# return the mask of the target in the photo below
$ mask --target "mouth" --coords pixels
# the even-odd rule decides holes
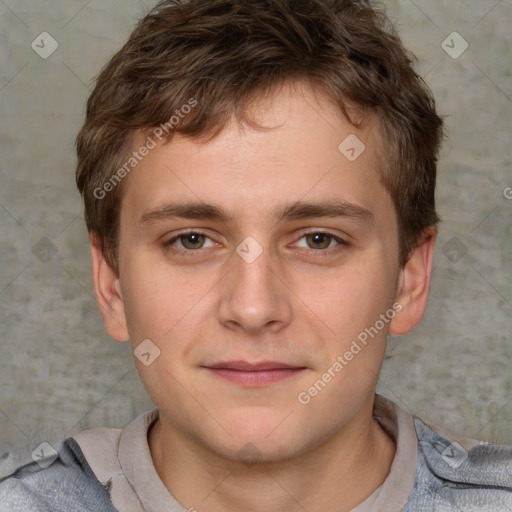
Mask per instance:
[[[256,363],[252,363],[245,361],[229,361],[201,366],[216,376],[245,387],[261,387],[269,385],[297,375],[304,372],[307,368],[274,361],[265,361]]]

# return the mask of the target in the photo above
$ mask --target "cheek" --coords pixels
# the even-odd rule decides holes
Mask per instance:
[[[321,304],[334,325],[338,325],[346,329],[362,328],[371,320],[372,324],[380,314],[385,312],[393,302],[394,292],[393,280],[381,265],[368,261],[364,265],[362,261],[347,268],[334,280],[330,286],[323,289],[317,300]]]
[[[138,370],[144,382],[151,388],[160,387],[163,380],[173,382],[172,375],[180,376],[190,359],[189,354],[190,350],[201,343],[201,334],[214,328],[211,301],[213,296],[211,280],[199,273],[194,276],[174,272],[165,265],[140,265],[138,267],[152,270],[138,273],[134,270],[130,275],[130,283],[125,296],[125,307],[129,333],[132,341],[132,348],[134,352],[142,341],[148,339],[156,346],[159,352],[158,359],[149,366],[138,364]],[[171,373],[171,377],[166,374]]]
[[[126,283],[122,283],[126,315],[129,329],[131,336],[154,337],[160,339],[166,338],[176,325],[193,313],[200,299],[208,289],[209,282],[204,276],[184,274],[177,271],[159,261],[152,261],[148,259],[139,258],[135,256],[125,263],[124,271],[126,276]]]
[[[133,279],[129,289],[124,298],[128,329],[134,345],[143,338],[158,339],[172,326],[172,317],[169,317],[164,310],[164,304],[170,311],[174,310],[169,302],[169,298],[161,288],[151,284],[157,284],[143,279],[139,280]]]
[[[346,399],[347,394],[356,393],[356,388],[370,389],[380,371],[380,367],[385,353],[387,337],[391,320],[393,315],[394,289],[392,285],[393,277],[383,270],[382,261],[380,266],[369,261],[367,265],[355,265],[349,269],[324,292],[323,299],[319,296],[324,305],[324,309],[319,309],[319,316],[329,327],[330,333],[323,349],[326,356],[321,369],[323,373],[338,360],[338,372],[330,393],[324,394],[324,399],[331,395],[333,399]],[[341,361],[337,358],[341,355]]]

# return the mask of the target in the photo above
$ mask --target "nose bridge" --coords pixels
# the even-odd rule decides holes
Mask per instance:
[[[268,248],[264,248],[253,237],[247,237],[237,248],[232,260],[235,268],[229,274],[220,300],[219,319],[224,324],[235,325],[249,331],[257,331],[270,326],[275,329],[288,324],[291,318],[291,309],[290,298],[278,275],[281,267]]]

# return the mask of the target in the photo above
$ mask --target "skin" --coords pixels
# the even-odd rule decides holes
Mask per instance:
[[[372,417],[374,394],[389,332],[402,335],[415,327],[423,315],[428,294],[436,229],[427,230],[418,240],[418,246],[403,269],[399,266],[397,218],[392,202],[379,178],[379,133],[375,124],[367,123],[364,130],[356,129],[321,93],[305,85],[283,88],[251,105],[254,117],[270,131],[241,126],[234,120],[210,142],[178,137],[153,149],[126,181],[120,217],[119,276],[110,268],[91,234],[95,290],[108,333],[119,342],[131,339],[134,349],[148,337],[162,352],[149,367],[135,359],[143,384],[161,413],[150,432],[147,439],[155,467],[166,487],[183,506],[201,511],[348,511],[369,496],[387,478],[396,447]],[[222,379],[203,366],[227,360],[278,361],[306,368],[286,379],[266,386],[247,388]],[[297,400],[298,393],[308,390],[348,348],[359,333],[376,322],[397,301],[403,309],[305,406]],[[279,219],[275,212],[299,201],[310,203],[349,203],[369,212],[368,219],[347,215]],[[165,215],[165,205],[184,202],[215,205],[233,215],[230,223],[210,216],[192,218]],[[350,133],[362,139],[367,149],[352,163],[337,148]],[[250,235],[264,252],[249,264],[235,250]],[[240,461],[240,451],[249,442],[257,448],[257,463],[248,465]],[[198,230],[207,237],[178,237],[187,230]],[[145,140],[142,136],[134,140],[134,149]],[[333,237],[306,237],[327,232]]]

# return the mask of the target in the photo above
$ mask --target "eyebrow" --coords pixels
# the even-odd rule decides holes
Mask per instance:
[[[284,220],[299,220],[320,217],[343,217],[365,222],[371,224],[374,220],[374,215],[372,211],[359,205],[345,201],[313,202],[296,201],[274,210],[273,216],[277,222]],[[215,220],[228,224],[233,223],[234,217],[228,210],[215,205],[202,202],[187,202],[183,203],[170,203],[143,213],[136,225],[141,228],[154,223],[172,218],[201,219]]]

